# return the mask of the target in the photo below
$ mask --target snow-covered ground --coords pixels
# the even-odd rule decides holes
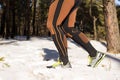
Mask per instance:
[[[111,54],[107,55],[103,61],[95,68],[88,67],[87,64],[88,64],[87,59],[88,53],[83,49],[79,46],[75,44],[72,40],[68,39],[68,47],[69,57],[72,67],[73,68],[63,68],[59,67],[55,69],[49,69],[45,67],[49,65],[50,65],[53,63],[54,63],[58,56],[58,54],[54,44],[51,39],[52,38],[38,38],[34,37],[30,39],[32,40],[27,41],[23,40],[0,40],[0,80],[120,80],[120,54]],[[106,48],[104,44],[97,41],[91,40],[92,45],[98,50],[104,52],[106,52]]]

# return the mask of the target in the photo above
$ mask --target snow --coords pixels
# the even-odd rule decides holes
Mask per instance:
[[[46,38],[38,37],[32,37],[31,40],[27,41],[18,37],[19,40],[9,40],[1,39],[0,42],[0,80],[120,80],[120,54],[114,54],[108,53],[104,60],[95,68],[88,67],[87,65],[88,63],[87,58],[88,54],[82,47],[77,45],[70,39],[68,39],[68,47],[69,57],[72,67],[73,68],[63,68],[59,67],[55,69],[49,69],[45,67],[55,62],[56,59],[57,61],[58,54],[54,44],[50,37]],[[104,52],[106,52],[106,46],[100,42],[99,41],[91,40],[92,45],[98,50]]]

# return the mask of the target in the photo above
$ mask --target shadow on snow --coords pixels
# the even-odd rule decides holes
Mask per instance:
[[[44,54],[45,52],[44,59],[42,60],[49,61],[47,60],[52,60],[53,58],[53,60],[57,61],[59,55],[57,51],[56,50],[52,50],[47,48],[43,48]]]

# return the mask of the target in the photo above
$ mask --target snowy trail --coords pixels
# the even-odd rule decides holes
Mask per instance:
[[[69,68],[64,69],[59,67],[60,68],[52,69],[47,69],[46,66],[51,64],[54,63],[58,56],[58,54],[53,42],[52,42],[50,38],[37,38],[33,37],[30,41],[26,41],[10,40],[1,40],[0,43],[0,57],[3,57],[3,61],[0,61],[0,80],[120,80],[120,64],[119,60],[120,58],[120,54],[114,55],[116,54],[109,54],[100,64],[97,68],[92,68],[87,66],[87,57],[88,55],[86,51],[79,46],[79,47],[75,45],[75,44],[72,40],[68,39],[68,49],[70,61],[72,65],[72,68],[69,69]],[[91,40],[92,45],[98,50],[104,52],[106,52],[106,47],[102,44],[100,42]]]

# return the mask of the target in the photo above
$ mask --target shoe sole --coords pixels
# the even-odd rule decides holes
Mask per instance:
[[[63,66],[61,65],[59,65],[55,67],[51,65],[52,66],[46,66],[46,68],[54,68],[54,69],[59,66]]]
[[[54,68],[62,65],[62,62],[59,62],[59,61],[55,63],[52,65],[46,67],[48,68]]]
[[[45,66],[48,68],[55,68],[59,67],[66,68],[72,68],[72,67],[70,63],[68,63],[65,65],[64,66],[61,62],[57,62],[56,64],[49,66]]]

